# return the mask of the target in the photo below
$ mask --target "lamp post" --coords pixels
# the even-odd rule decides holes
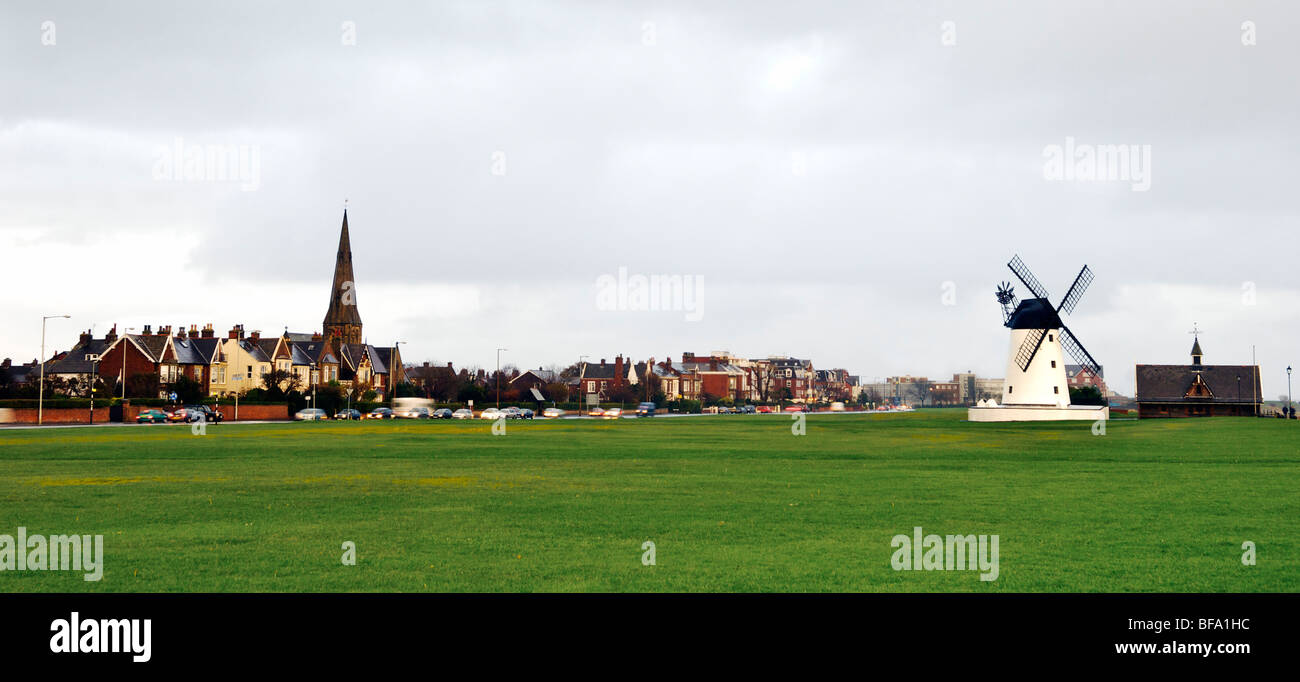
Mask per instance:
[[[398,356],[398,347],[403,342],[395,340],[392,354],[390,354],[388,370],[389,382],[388,389],[390,393],[390,410],[395,409],[396,386],[395,381],[395,373],[392,365]],[[393,418],[397,417],[394,413]]]
[[[53,315],[42,317],[42,334],[40,360],[40,378],[38,392],[38,426],[43,424],[43,389],[45,358],[45,343],[46,321],[49,319],[60,318],[69,319],[70,315]]]
[[[316,409],[316,397],[318,380],[317,371],[318,373],[317,364],[314,360],[311,364],[311,372],[308,378],[312,380],[312,409]]]
[[[509,350],[505,348],[497,348],[496,373],[496,405],[499,409],[500,401],[500,352]]]
[[[1286,369],[1288,377],[1288,414],[1284,416],[1289,419],[1291,416],[1292,404],[1291,381],[1292,367],[1288,365],[1287,369]]]
[[[125,371],[126,365],[126,348],[127,337],[131,331],[135,331],[135,328],[125,328],[122,336],[119,340],[122,345],[122,367],[121,371],[122,393],[122,397],[123,403],[125,403],[126,381]]]

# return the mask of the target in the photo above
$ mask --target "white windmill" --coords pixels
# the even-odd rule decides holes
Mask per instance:
[[[1003,307],[1004,325],[1012,330],[1001,405],[988,401],[968,410],[970,421],[1108,420],[1108,406],[1071,405],[1064,359],[1066,353],[1079,365],[1095,375],[1100,375],[1100,367],[1060,318],[1061,313],[1071,313],[1094,276],[1085,264],[1059,306],[1052,306],[1046,290],[1016,255],[1007,265],[1033,296],[1017,303],[1013,288],[1006,281],[998,287],[996,297]]]

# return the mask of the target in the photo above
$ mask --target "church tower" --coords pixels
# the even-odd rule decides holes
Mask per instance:
[[[345,207],[335,266],[329,306],[322,325],[323,336],[332,339],[336,350],[343,343],[363,343],[362,322],[357,308],[355,286],[346,207]]]

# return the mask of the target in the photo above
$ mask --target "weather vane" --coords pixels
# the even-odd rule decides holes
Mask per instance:
[[[1188,332],[1188,333],[1192,333],[1195,337],[1199,338],[1199,329],[1197,323],[1194,322],[1193,329],[1193,330]]]

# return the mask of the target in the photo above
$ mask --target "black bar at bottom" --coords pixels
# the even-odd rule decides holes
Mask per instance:
[[[970,662],[1053,660],[1058,665],[1101,663],[1118,668],[1221,665],[1236,667],[1293,659],[1298,646],[1296,620],[1300,599],[1296,594],[1195,594],[975,595],[885,594],[817,595],[515,595],[277,594],[13,594],[0,596],[0,648],[5,662],[26,662],[47,670],[72,665],[196,669],[240,668],[264,660],[326,668],[365,667],[368,662],[427,664],[431,658],[474,656],[495,668],[507,659],[557,663],[594,654],[622,656],[633,668],[644,659],[661,665],[684,659],[732,659],[737,666],[762,668],[774,658],[816,657],[820,666],[839,658],[864,663],[882,658],[945,666]],[[147,663],[132,660],[141,653],[55,652],[60,620],[69,629],[75,612],[84,639],[87,628],[105,632],[102,621],[124,619],[151,622]]]

